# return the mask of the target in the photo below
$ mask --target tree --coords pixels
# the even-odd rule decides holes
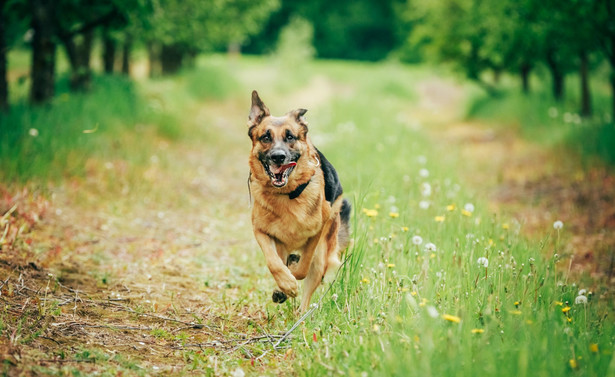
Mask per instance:
[[[7,67],[7,61],[6,54],[7,50],[6,31],[5,32],[8,17],[6,15],[6,0],[0,0],[0,111],[8,109],[8,90]]]
[[[606,57],[611,68],[610,81],[612,92],[612,119],[615,119],[615,21],[615,2],[612,0],[577,0],[588,5],[592,12],[592,16],[590,20],[599,45],[600,50]]]
[[[48,101],[54,96],[55,74],[56,45],[53,39],[55,32],[53,17],[55,13],[55,0],[30,0],[31,12],[31,25],[33,33],[31,45],[32,52],[30,101],[34,104],[40,104]]]
[[[239,44],[243,43],[247,37],[260,31],[269,16],[279,5],[278,0],[265,0],[261,1],[243,0],[151,0],[151,11],[142,25],[151,60],[160,60],[162,73],[173,73],[181,68],[186,57],[202,51],[209,51],[222,48],[232,43]],[[154,66],[158,62],[152,62],[149,66]]]

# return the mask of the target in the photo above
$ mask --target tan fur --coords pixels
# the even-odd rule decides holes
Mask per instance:
[[[249,182],[253,199],[252,221],[255,237],[264,254],[267,265],[281,291],[291,297],[296,297],[298,293],[297,280],[304,280],[304,285],[300,311],[306,311],[313,293],[320,284],[325,273],[329,270],[335,270],[340,266],[338,247],[338,233],[340,229],[340,211],[342,203],[341,195],[332,205],[326,201],[324,190],[325,185],[323,172],[319,166],[318,153],[307,134],[307,124],[298,111],[291,112],[282,117],[272,117],[267,108],[260,102],[261,107],[255,109],[254,102],[259,103],[258,95],[253,94],[253,107],[249,123],[252,146],[249,162],[251,174]],[[268,129],[274,141],[283,139],[287,129],[299,136],[292,147],[301,154],[294,169],[288,178],[287,186],[280,188],[274,187],[259,158],[260,154],[265,153],[272,143],[265,144],[258,140]],[[300,196],[291,200],[288,194],[307,181],[311,181]],[[300,259],[298,263],[286,265],[288,257],[291,252],[300,252]]]

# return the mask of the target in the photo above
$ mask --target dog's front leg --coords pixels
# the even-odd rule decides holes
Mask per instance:
[[[255,230],[255,237],[262,251],[269,269],[281,291],[291,297],[296,297],[298,293],[298,285],[295,278],[277,253],[275,240],[261,231]]]

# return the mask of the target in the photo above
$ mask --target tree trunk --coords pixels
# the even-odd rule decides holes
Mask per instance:
[[[103,32],[103,62],[104,72],[108,74],[113,74],[114,70],[116,50],[116,42],[110,35],[106,28]]]
[[[54,96],[55,74],[55,58],[56,46],[52,37],[54,35],[53,18],[53,10],[54,0],[30,0],[32,15],[31,25],[34,33],[31,44],[32,52],[30,102],[34,104],[39,104],[47,102]]]
[[[612,99],[611,97],[612,105],[612,109],[611,120],[615,125],[615,66],[614,64],[611,68],[610,81],[611,85],[611,89]]]
[[[130,75],[130,55],[132,47],[132,39],[130,36],[126,36],[123,46],[122,61],[122,65],[121,69],[122,73],[128,76]]]
[[[161,62],[162,74],[172,74],[178,72],[182,65],[182,62],[184,57],[183,50],[180,46],[176,45],[163,45],[161,51]]]
[[[581,115],[585,117],[590,117],[592,114],[592,109],[590,88],[589,79],[589,60],[588,56],[587,51],[583,50],[580,53],[580,73],[581,95]]]
[[[149,64],[149,77],[152,78],[157,76],[161,74],[160,50],[159,45],[151,41],[147,41],[147,48]]]
[[[61,37],[71,68],[70,86],[72,90],[79,91],[83,91],[89,89],[91,76],[89,66],[89,60],[88,39],[87,33],[82,36],[80,41],[76,42],[72,36],[65,35]]]
[[[5,10],[6,0],[0,0],[0,110],[7,110],[9,106],[8,101],[8,89],[7,66],[7,61],[6,56],[8,49],[6,44],[5,27],[7,19],[5,14]]]
[[[522,89],[524,94],[529,94],[530,90],[530,83],[529,78],[530,80],[531,65],[527,63],[522,63],[520,71],[521,71],[522,85]]]
[[[552,90],[554,99],[559,102],[563,101],[564,93],[564,80],[565,76],[562,69],[555,56],[555,52],[547,52],[546,59],[547,65],[551,74],[552,80]]]

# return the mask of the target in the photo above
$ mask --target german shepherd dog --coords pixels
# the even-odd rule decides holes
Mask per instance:
[[[303,312],[307,309],[312,295],[327,273],[334,273],[340,265],[340,251],[345,249],[349,242],[349,220],[351,208],[349,201],[342,198],[342,188],[335,169],[312,143],[308,135],[308,124],[304,117],[305,109],[294,110],[281,117],[272,116],[256,91],[252,91],[251,109],[248,122],[248,134],[253,143],[249,160],[250,174],[248,184],[253,198],[252,223],[256,240],[262,250],[268,267],[280,290],[274,290],[272,300],[277,303],[283,303],[288,297],[298,296],[298,280],[304,280],[302,298],[299,311]]]

